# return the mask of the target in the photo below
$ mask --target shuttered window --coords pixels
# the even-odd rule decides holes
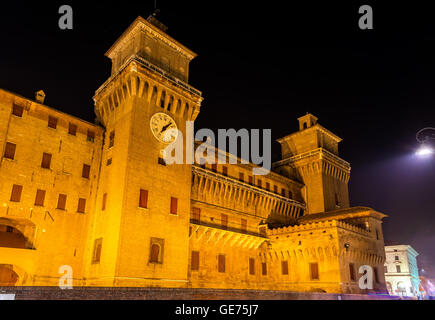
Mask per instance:
[[[228,176],[228,167],[224,166],[222,167],[223,171],[223,175],[225,176]]]
[[[150,258],[150,262],[153,263],[157,263],[159,262],[160,248],[159,244],[155,243],[154,242],[151,246]]]
[[[319,275],[318,264],[316,263],[310,263],[310,270],[311,280],[319,280]]]
[[[51,154],[47,153],[43,153],[42,161],[41,163],[41,167],[46,169],[50,169],[51,162],[52,156]]]
[[[270,191],[270,183],[268,182],[266,182],[266,190],[269,191]]]
[[[281,263],[282,275],[288,275],[289,272],[288,267],[288,261],[282,261]]]
[[[173,197],[171,197],[171,204],[170,213],[176,215],[177,213],[178,199]]]
[[[352,281],[356,281],[356,277],[354,264],[352,263],[349,264],[349,268],[350,280]]]
[[[87,134],[87,141],[92,142],[94,142],[95,138],[95,132],[91,130],[88,129]]]
[[[200,221],[200,210],[201,212],[200,208],[197,208],[193,207],[192,212],[192,220],[197,223],[201,222]]]
[[[114,145],[115,135],[115,131],[113,131],[110,133],[109,140],[109,148],[113,147]]]
[[[11,196],[10,201],[15,202],[20,202],[21,198],[22,190],[23,186],[14,184],[12,188]]]
[[[241,230],[245,232],[247,231],[247,220],[242,218],[241,221]]]
[[[58,198],[57,209],[64,210],[65,210],[66,206],[67,195],[63,194],[59,194]]]
[[[191,269],[192,271],[196,271],[199,270],[199,252],[197,251],[192,251],[191,254]]]
[[[223,273],[225,273],[225,255],[221,254],[219,254],[218,257],[218,272]]]
[[[46,191],[38,189],[36,193],[35,204],[35,206],[44,206],[44,203]]]
[[[253,177],[251,176],[249,176],[249,184],[252,185],[253,185]]]
[[[77,212],[81,213],[85,213],[86,201],[86,199],[80,198],[79,197],[78,206]]]
[[[76,136],[77,129],[77,125],[73,124],[74,123],[69,123],[69,127],[68,132],[70,135]]]
[[[83,163],[82,173],[82,177],[88,179],[89,179],[90,175],[90,167],[91,169],[90,165],[84,164]]]
[[[255,259],[253,258],[249,258],[249,274],[251,275],[255,275]]]
[[[14,104],[13,103],[12,114],[18,117],[22,117],[23,112],[24,108],[21,106]]]
[[[15,156],[16,146],[15,144],[8,142],[7,141],[5,148],[4,156],[5,158],[13,160]]]
[[[49,116],[48,119],[48,127],[55,129],[57,128],[58,118],[51,116]]]
[[[266,262],[263,262],[262,265],[262,274],[263,276],[267,275],[267,266]]]
[[[103,212],[106,208],[107,197],[107,193],[105,193],[103,194],[102,203],[102,210]]]
[[[244,182],[244,173],[243,172],[239,172],[239,180],[242,182]]]
[[[141,208],[147,208],[148,196],[148,191],[146,190],[140,189],[139,206]]]
[[[223,229],[227,229],[228,227],[228,215],[224,214],[221,214],[221,225]]]
[[[99,263],[101,259],[102,243],[102,238],[98,238],[100,239],[96,239],[94,243],[94,247],[92,263]]]

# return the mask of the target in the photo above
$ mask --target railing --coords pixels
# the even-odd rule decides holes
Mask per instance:
[[[97,90],[95,95],[97,95],[106,88],[109,83],[115,78],[128,66],[131,61],[136,61],[142,66],[158,74],[171,82],[176,86],[183,88],[191,93],[200,97],[202,96],[202,92],[196,89],[189,85],[185,82],[177,78],[160,68],[152,64],[148,61],[141,57],[136,55],[133,55],[120,67],[118,72],[103,83],[103,85]]]

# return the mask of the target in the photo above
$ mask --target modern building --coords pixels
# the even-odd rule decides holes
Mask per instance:
[[[420,282],[417,261],[418,253],[409,245],[392,245],[390,246],[385,246],[386,258],[384,268],[385,277],[388,291],[390,295],[395,295],[411,297],[416,297],[420,296]]]
[[[176,128],[186,137],[186,121],[194,121],[201,110],[202,93],[188,84],[190,62],[196,54],[169,36],[165,27],[153,17],[146,19],[138,17],[106,54],[112,61],[112,74],[94,95],[96,124],[87,122],[44,105],[44,93],[39,91],[34,101],[0,89],[0,145],[2,149],[0,168],[0,285],[57,286],[67,265],[73,270],[73,286],[205,288],[256,289],[356,293],[368,292],[358,286],[360,265],[370,265],[375,273],[374,291],[386,291],[383,269],[385,258],[382,222],[385,215],[368,207],[350,207],[348,188],[350,164],[339,157],[338,145],[342,139],[316,122],[317,118],[310,114],[299,117],[299,130],[278,140],[282,148],[282,158],[267,175],[253,175],[254,164],[211,164],[166,164],[162,151],[168,144],[162,133]],[[229,157],[223,150],[219,154]]]

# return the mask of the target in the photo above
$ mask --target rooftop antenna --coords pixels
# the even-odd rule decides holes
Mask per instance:
[[[157,8],[157,0],[155,0],[154,3],[154,11],[147,19],[148,22],[152,23],[152,24],[160,29],[165,32],[169,28],[166,26],[162,23],[156,18],[159,13],[160,13],[160,9]]]

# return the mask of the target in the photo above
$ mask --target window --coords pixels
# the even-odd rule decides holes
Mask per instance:
[[[63,194],[59,194],[58,198],[57,209],[61,210],[65,210],[66,206],[67,195]]]
[[[228,170],[227,166],[223,166],[222,168],[223,172],[222,174],[225,176],[228,176]]]
[[[82,173],[82,177],[88,179],[89,179],[90,173],[90,165],[84,164],[83,163]]]
[[[150,243],[150,253],[149,262],[152,263],[163,263],[163,255],[164,243],[164,239],[155,238],[151,238]]]
[[[85,213],[86,201],[86,199],[80,198],[79,197],[78,206],[77,212],[80,213]]]
[[[219,254],[218,257],[218,272],[223,273],[225,273],[225,255],[221,254]]]
[[[44,206],[44,203],[46,191],[38,189],[36,193],[35,204],[35,206]]]
[[[112,131],[110,134],[109,139],[109,148],[113,147],[114,146],[115,132],[116,131]]]
[[[397,273],[401,273],[401,266],[400,265],[396,265],[396,271]]]
[[[178,199],[173,197],[171,197],[171,204],[170,213],[176,215],[177,213]]]
[[[374,275],[375,283],[379,283],[378,272],[378,271],[377,267],[374,267],[373,270]]]
[[[396,262],[397,261],[399,260],[399,256],[396,255],[395,258]]]
[[[247,231],[247,220],[242,218],[241,221],[241,230],[245,232]]]
[[[289,270],[288,269],[288,261],[282,261],[281,264],[282,275],[288,275],[289,271],[288,273]]]
[[[73,124],[74,123],[69,123],[69,127],[68,132],[70,135],[76,136],[77,129],[77,125]]]
[[[284,198],[286,195],[286,190],[283,188],[282,187],[281,194]]]
[[[268,182],[266,182],[266,190],[269,191],[270,191],[270,183]]]
[[[243,172],[239,172],[239,180],[242,182],[244,182],[244,173]]]
[[[88,129],[87,134],[87,141],[92,142],[96,141],[95,140],[95,132],[91,130]]]
[[[274,186],[274,193],[277,194],[278,194],[278,188],[275,184]]]
[[[227,229],[228,225],[228,215],[224,214],[221,214],[221,225],[223,229]]]
[[[197,251],[192,251],[191,254],[191,270],[194,271],[198,271],[199,269],[199,252]]]
[[[213,172],[217,172],[217,164],[212,164],[212,170]]]
[[[265,276],[267,275],[267,266],[266,262],[263,262],[262,265],[262,275]]]
[[[14,104],[13,103],[12,114],[18,117],[22,117],[23,112],[24,108],[21,106]]]
[[[249,274],[251,275],[255,275],[255,259],[253,258],[249,258]]]
[[[101,238],[94,240],[94,246],[92,262],[94,264],[100,263],[102,247],[102,238]]]
[[[293,195],[291,191],[289,191],[289,199],[293,199]]]
[[[251,176],[249,176],[249,184],[252,185],[253,185],[253,177]]]
[[[380,239],[379,230],[376,229],[376,239],[379,240]]]
[[[50,169],[51,162],[52,156],[52,155],[47,153],[43,153],[42,161],[41,164],[41,168]]]
[[[14,228],[10,226],[6,226],[6,232],[9,233],[13,233],[14,229]]]
[[[160,246],[157,244],[155,243],[151,245],[151,249],[150,260],[151,263],[158,263],[159,261]]]
[[[192,220],[197,223],[201,222],[200,221],[200,208],[193,207],[192,210]]]
[[[147,208],[148,196],[148,190],[140,189],[139,206],[141,208]]]
[[[350,280],[352,281],[356,281],[356,277],[354,264],[352,263],[349,264],[349,268]]]
[[[264,236],[268,235],[267,234],[266,226],[261,226],[259,229],[259,231],[260,235]]]
[[[259,179],[257,182],[258,187],[261,188],[262,186],[262,180]]]
[[[110,166],[112,163],[112,158],[108,158],[110,159],[107,159],[106,166]]]
[[[6,142],[5,150],[4,154],[4,158],[5,158],[13,160],[14,158],[16,149],[16,145],[12,143],[8,142]]]
[[[55,129],[57,128],[58,118],[51,116],[49,116],[48,119],[48,127],[51,128]]]
[[[102,203],[102,209],[100,210],[104,211],[106,209],[107,197],[107,193],[105,193],[103,194]]]
[[[21,198],[22,190],[23,187],[20,185],[16,185],[14,184],[12,188],[11,196],[10,201],[15,202],[20,202]]]
[[[319,280],[319,275],[318,264],[316,263],[310,263],[310,274],[311,280]]]

